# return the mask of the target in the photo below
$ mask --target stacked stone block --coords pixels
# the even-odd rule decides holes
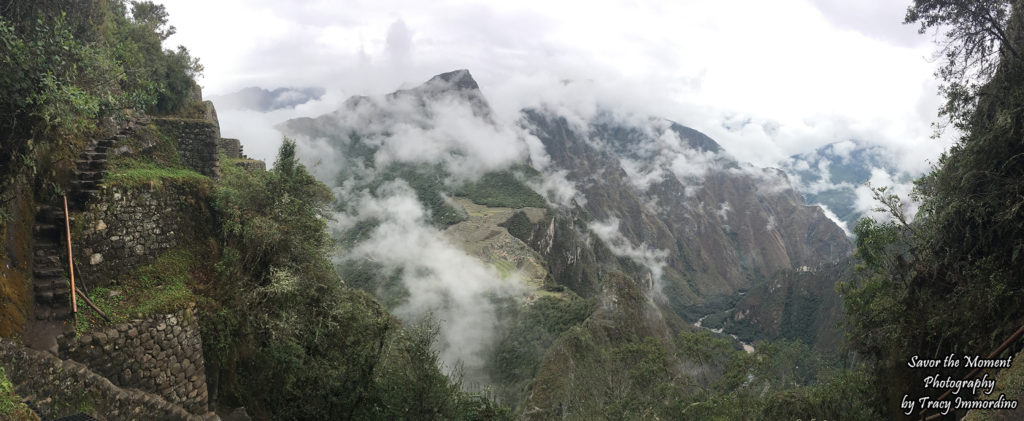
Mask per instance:
[[[218,143],[219,150],[226,158],[235,159],[234,164],[250,172],[259,171],[266,171],[266,165],[264,161],[252,159],[247,156],[243,153],[243,147],[238,139],[225,138],[221,138]]]
[[[139,265],[151,262],[164,252],[177,245],[185,238],[201,229],[197,224],[210,219],[207,206],[203,196],[192,190],[194,186],[166,182],[158,186],[146,185],[131,187],[110,186],[102,188],[100,196],[79,215],[81,233],[74,236],[77,267],[84,281],[92,285],[105,285],[114,279],[129,272]]]
[[[213,412],[191,413],[180,406],[172,403],[159,396],[136,389],[119,387],[81,363],[70,360],[62,360],[48,353],[31,349],[4,339],[0,339],[0,364],[15,387],[15,391],[34,405],[40,412],[48,417],[67,415],[58,413],[58,404],[85,400],[95,415],[111,421],[124,420],[211,421],[220,419]]]
[[[220,174],[218,146],[219,134],[219,127],[216,120],[179,118],[151,118],[163,134],[171,137],[177,144],[177,149],[184,165],[197,172],[208,176],[214,179],[218,179]]]
[[[193,305],[188,308],[172,314],[156,315],[85,334],[76,338],[73,333],[58,338],[60,358],[81,362],[119,387],[135,388],[158,395],[172,404],[179,405],[193,413],[206,413],[208,405],[208,396],[201,339]]]

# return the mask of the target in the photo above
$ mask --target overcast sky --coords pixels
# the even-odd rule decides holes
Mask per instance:
[[[459,68],[469,68],[500,115],[510,120],[520,107],[536,104],[561,80],[585,81],[594,85],[594,99],[643,113],[651,113],[691,126],[717,139],[733,156],[765,167],[787,157],[832,142],[855,138],[889,147],[901,167],[917,174],[949,144],[930,139],[939,101],[933,79],[932,38],[902,23],[907,1],[889,0],[613,1],[573,2],[534,0],[503,2],[384,0],[360,1],[164,0],[178,33],[168,40],[168,47],[182,43],[201,59],[206,71],[200,82],[207,98],[246,87],[319,86],[329,90],[321,101],[284,112],[262,114],[219,109],[224,136],[240,136],[248,152],[258,158],[270,158],[277,145],[266,129],[280,120],[301,115],[313,116],[333,110],[348,96],[381,94],[421,83],[435,74]]]

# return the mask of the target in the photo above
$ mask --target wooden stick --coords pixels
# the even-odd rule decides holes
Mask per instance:
[[[75,284],[73,258],[70,231],[69,215],[66,195],[63,198],[67,242],[68,252],[70,281],[72,302],[75,325],[77,329],[77,298],[75,293],[76,289]]]
[[[88,305],[103,317],[107,322],[111,322],[111,319],[97,306],[93,303],[81,289],[76,289],[76,291]]]

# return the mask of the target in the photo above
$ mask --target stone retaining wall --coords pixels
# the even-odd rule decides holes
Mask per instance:
[[[135,389],[118,387],[102,376],[89,369],[86,365],[70,360],[61,360],[48,353],[30,349],[8,340],[0,339],[0,362],[18,394],[32,402],[48,419],[84,412],[100,420],[114,421],[125,420],[209,421],[220,420],[214,413],[203,411],[201,415],[190,413],[180,406],[168,402],[161,397]]]
[[[221,138],[218,143],[219,150],[225,157],[229,159],[225,165],[236,165],[250,172],[266,171],[266,165],[264,161],[252,159],[247,156],[243,153],[243,147],[238,139],[226,138]]]
[[[251,172],[262,172],[266,171],[266,166],[264,162],[260,160],[244,159],[232,161],[234,165],[236,165],[245,170]]]
[[[219,178],[220,173],[219,162],[218,141],[220,137],[220,131],[214,114],[213,119],[163,118],[151,118],[152,122],[167,136],[171,137],[176,142],[178,151],[183,163],[190,169],[215,179]]]
[[[224,154],[227,158],[236,159],[243,159],[242,145],[238,139],[226,138],[221,138],[218,142],[219,151]]]
[[[202,186],[166,182],[159,186],[145,185],[131,188],[115,186],[102,188],[98,199],[77,216],[76,225],[81,232],[73,233],[76,264],[79,274],[88,285],[107,285],[116,278],[129,272],[139,265],[151,262],[162,253],[205,228],[197,224],[211,220]]]
[[[93,371],[105,377],[117,386],[135,388],[161,396],[169,402],[180,406],[193,413],[206,413],[208,405],[208,396],[201,340],[194,305],[173,314],[152,316],[89,333],[76,338],[73,334],[58,338],[60,357],[83,363]]]

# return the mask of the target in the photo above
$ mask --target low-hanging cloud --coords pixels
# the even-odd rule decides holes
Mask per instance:
[[[664,297],[663,286],[663,275],[669,253],[667,250],[656,249],[644,244],[635,245],[619,231],[620,221],[613,217],[605,221],[594,221],[588,224],[588,228],[600,238],[615,255],[628,258],[650,270],[652,287],[649,291],[660,297]]]
[[[404,181],[393,181],[379,188],[374,196],[364,190],[346,199],[357,201],[358,214],[349,216],[362,220],[372,218],[380,223],[367,239],[342,256],[342,260],[358,260],[367,259],[383,265],[389,271],[400,270],[402,283],[408,292],[408,299],[392,311],[403,320],[413,322],[430,315],[440,322],[438,350],[442,361],[449,369],[462,365],[467,382],[489,384],[484,368],[488,349],[495,343],[498,324],[497,306],[492,298],[517,296],[522,293],[524,283],[514,275],[504,278],[491,266],[467,254],[448,241],[442,232],[426,223],[426,212],[418,201],[414,192]]]

